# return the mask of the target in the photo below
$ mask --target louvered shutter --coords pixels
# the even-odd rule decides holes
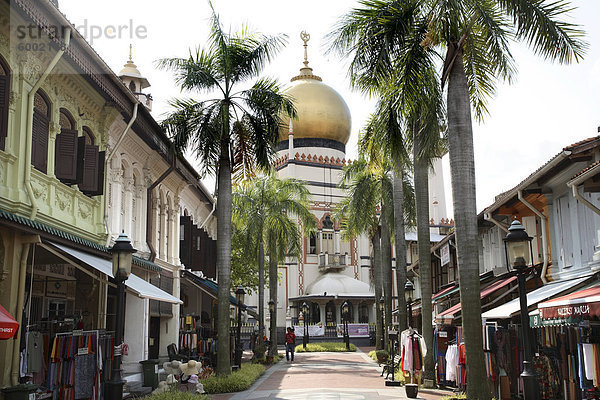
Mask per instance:
[[[85,193],[98,191],[99,156],[98,146],[92,145],[85,145],[84,150],[83,173],[82,180],[79,186],[80,190]]]
[[[160,317],[160,302],[156,300],[151,299],[149,304],[150,308],[150,316],[153,317]],[[155,286],[160,288],[160,277],[158,276],[152,276],[150,279],[150,283]]]
[[[32,156],[31,161],[33,166],[41,172],[46,173],[47,169],[48,138],[49,134],[49,120],[44,114],[34,109],[32,136]]]
[[[179,240],[180,246],[180,261],[184,266],[189,267],[190,258],[189,247],[190,239],[191,241],[189,230],[190,220],[190,216],[180,216],[180,228],[182,232],[183,240]]]
[[[192,247],[192,257],[191,264],[192,270],[197,271],[202,270],[202,266],[201,251],[198,247],[198,242],[201,238],[200,230],[198,229],[196,225],[192,225],[192,230],[193,234],[192,235],[193,240]]]
[[[62,129],[60,134],[58,134],[56,138],[55,155],[55,176],[64,183],[68,183],[70,184],[77,183],[77,174],[78,140],[78,133],[76,130],[66,129]]]
[[[104,185],[105,163],[105,151],[103,151],[98,153],[98,161],[97,184],[97,188],[95,191],[91,191],[87,193],[88,195],[95,196],[103,194]]]
[[[5,150],[5,144],[8,131],[8,116],[9,94],[9,76],[1,75],[0,78],[0,150]]]
[[[173,295],[173,278],[163,273],[162,272],[161,277],[160,288],[169,294]],[[161,300],[160,305],[160,313],[161,317],[172,317],[173,313],[172,312],[172,304],[167,302],[162,302]]]

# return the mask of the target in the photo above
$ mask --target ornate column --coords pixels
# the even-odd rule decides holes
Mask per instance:
[[[123,231],[131,237],[138,239],[134,234],[135,219],[136,217],[135,213],[134,200],[134,180],[132,176],[123,177],[122,196],[123,196],[122,203],[122,216],[121,231]]]
[[[172,255],[173,259],[172,264],[176,265],[180,265],[179,252],[180,223],[180,210],[181,198],[175,195],[173,203],[173,228],[172,245],[173,243],[172,251]]]
[[[134,239],[134,248],[141,250],[146,248],[145,239],[145,211],[146,205],[145,201],[146,187],[143,185],[134,185],[135,216],[135,220],[133,229],[134,231],[133,237]]]
[[[160,203],[159,214],[160,231],[159,236],[159,258],[166,261],[167,257],[166,256],[166,244],[168,235],[167,224],[167,217],[168,211],[166,203]]]
[[[110,169],[108,173],[108,185],[107,189],[108,205],[107,213],[109,224],[109,231],[112,236],[117,236],[119,232],[119,228],[121,225],[121,213],[119,209],[121,205],[121,185],[122,171],[119,167],[118,169]]]
[[[173,207],[172,207],[167,210],[167,224],[168,238],[166,252],[166,256],[165,260],[166,260],[171,264],[175,265],[175,253],[174,244],[177,240],[175,233],[175,229],[174,222],[176,218],[177,214],[177,210]]]
[[[55,178],[55,156],[56,138],[60,131],[60,125],[56,122],[55,113],[53,113],[53,120],[50,122],[49,127],[48,156],[47,154],[47,175],[50,177]]]
[[[341,231],[337,230],[335,231],[334,232],[334,253],[336,254],[340,254],[340,232]]]

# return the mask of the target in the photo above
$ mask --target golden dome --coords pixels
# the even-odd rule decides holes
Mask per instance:
[[[305,66],[299,70],[301,74],[291,79],[293,85],[285,91],[292,99],[298,117],[292,120],[294,140],[303,138],[326,139],[347,144],[351,131],[351,118],[350,111],[346,103],[339,93],[329,86],[323,83],[320,77],[314,75],[306,59],[306,39],[305,42]],[[284,117],[282,127],[280,131],[280,141],[287,141],[289,133],[289,117]]]

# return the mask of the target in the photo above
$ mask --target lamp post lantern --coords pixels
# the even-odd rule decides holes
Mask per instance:
[[[348,323],[349,315],[349,305],[347,301],[344,301],[341,308],[344,326],[344,339],[346,346],[346,350],[348,351],[350,350],[349,341]]]
[[[235,292],[237,304],[238,311],[237,326],[236,338],[235,359],[235,364],[241,369],[241,363],[243,350],[241,344],[241,327],[242,305],[244,302],[244,297],[246,293],[243,287],[239,285]]]
[[[385,324],[384,319],[385,301],[384,296],[381,296],[380,300],[379,301],[379,308],[381,315],[381,325],[382,329],[381,334],[381,348],[384,349],[385,347]]]
[[[306,349],[306,347],[309,341],[308,332],[308,327],[309,309],[308,305],[304,301],[301,307],[303,315],[304,326],[303,345],[303,349]]]
[[[414,285],[408,278],[405,284],[405,296],[407,307],[407,327],[411,328],[412,314],[412,297],[414,289]]]
[[[119,235],[110,251],[112,254],[112,262],[113,276],[117,284],[117,299],[116,322],[114,357],[111,378],[105,385],[106,398],[118,400],[122,399],[123,395],[123,387],[124,381],[121,374],[122,348],[125,312],[124,308],[125,300],[125,282],[128,278],[131,272],[132,256],[135,251],[128,236],[124,232]]]
[[[538,393],[539,390],[536,375],[532,367],[531,333],[529,323],[529,318],[526,289],[526,279],[530,272],[528,265],[533,261],[531,240],[534,238],[528,236],[522,224],[516,218],[509,227],[509,231],[504,239],[507,267],[510,272],[514,272],[517,276],[520,302],[520,309],[523,337],[524,358],[523,365],[523,371],[520,375],[522,379],[524,396],[525,400],[530,400],[539,398]]]

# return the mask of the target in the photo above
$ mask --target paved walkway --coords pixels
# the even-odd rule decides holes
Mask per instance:
[[[231,400],[252,399],[313,400],[352,400],[375,399],[406,399],[404,387],[385,387],[384,379],[380,376],[381,368],[359,349],[356,353],[297,353],[293,363],[287,363],[285,359],[268,369],[265,373],[249,390],[235,394],[213,396],[214,400],[227,398]],[[430,390],[419,392],[419,398],[427,400],[439,399],[450,393]]]

